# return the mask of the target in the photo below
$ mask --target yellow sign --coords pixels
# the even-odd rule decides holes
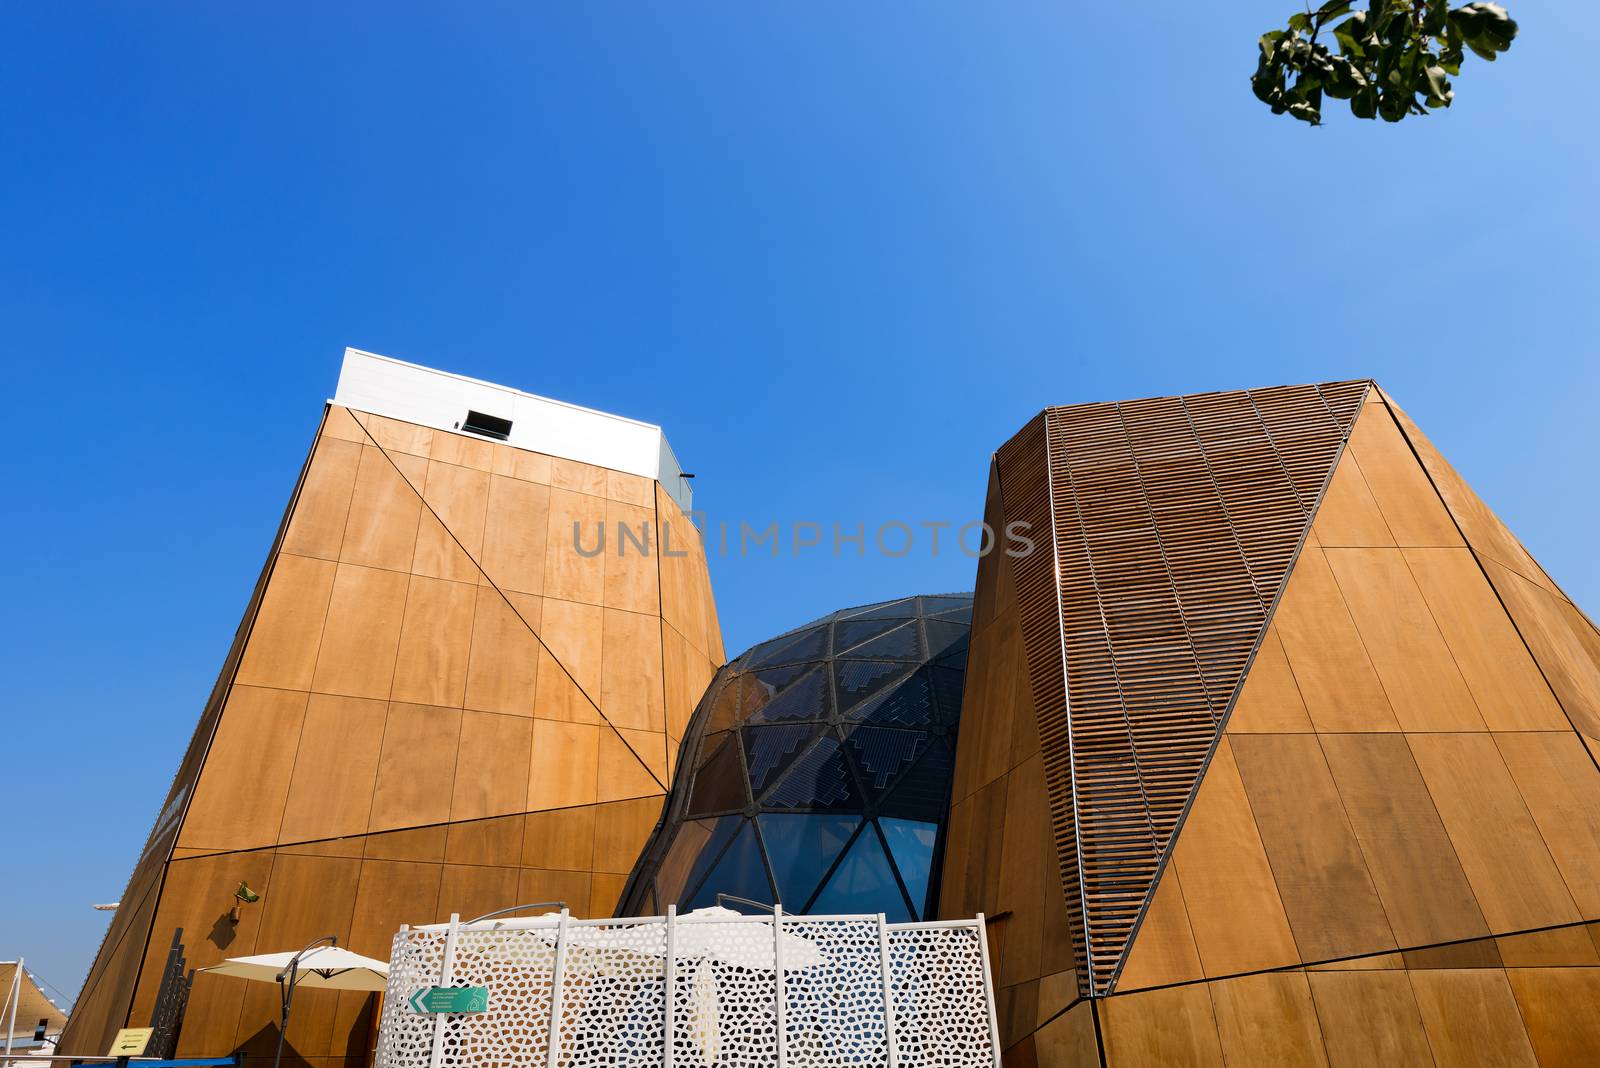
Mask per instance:
[[[118,1031],[107,1057],[126,1057],[142,1055],[153,1033],[153,1028],[126,1028]]]

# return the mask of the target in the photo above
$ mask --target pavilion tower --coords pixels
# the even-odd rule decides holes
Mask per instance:
[[[1156,1065],[1595,1064],[1600,1054],[1600,634],[1377,385],[1360,381],[1046,409],[995,454],[986,506],[991,527],[1027,522],[1038,550],[1014,557],[998,550],[981,561],[941,900],[945,916],[987,912],[1008,1065]]]
[[[77,1003],[60,1047],[69,1054],[103,1054],[115,1029],[146,1023],[174,927],[184,929],[190,963],[200,968],[224,957],[296,949],[320,935],[384,960],[398,925],[476,914],[529,902],[564,900],[578,915],[610,915],[672,782],[680,739],[698,698],[724,656],[686,477],[658,427],[351,350],[221,674]],[[201,975],[194,986],[178,1049],[190,1057],[272,1049],[278,993],[264,985]],[[298,997],[289,1043],[301,1059],[328,1068],[363,1064],[372,1024],[372,996],[304,991]],[[229,919],[240,882],[261,896]]]

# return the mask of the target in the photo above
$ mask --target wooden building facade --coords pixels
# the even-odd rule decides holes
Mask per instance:
[[[651,477],[330,404],[222,673],[72,1015],[60,1048],[70,1054],[103,1054],[117,1028],[145,1024],[174,927],[184,929],[190,963],[202,967],[232,956],[292,950],[329,933],[357,952],[386,960],[397,927],[542,901],[565,901],[577,915],[610,915],[671,783],[681,735],[705,686],[724,658],[699,535],[672,495]],[[195,982],[179,1047],[181,1057],[271,1052],[277,1033],[277,990],[270,985],[202,975]],[[368,1060],[375,994],[301,991],[288,1038],[295,1059],[324,1068],[356,1068]],[[240,882],[261,896],[229,918]],[[602,524],[606,551],[592,553]]]
[[[1029,521],[1040,551],[1024,557],[995,552],[981,563],[941,904],[947,917],[987,913],[1008,1066],[1595,1065],[1600,1051],[1600,634],[1378,386],[1358,382],[1048,409],[995,455],[987,508],[992,527]]]

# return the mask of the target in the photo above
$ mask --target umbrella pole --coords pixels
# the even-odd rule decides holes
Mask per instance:
[[[324,936],[315,940],[291,958],[288,970],[278,976],[281,994],[281,1010],[279,1034],[273,1064],[275,1068],[280,1068],[281,1060],[290,1013],[294,988],[298,980],[298,963],[302,955],[324,943],[337,947],[337,936]]]
[[[279,1068],[289,1019],[294,985],[297,977],[298,954],[291,962],[287,975],[288,981],[285,985],[285,976],[279,975],[281,1011],[280,1009],[280,1027],[274,1059],[274,1068]]]

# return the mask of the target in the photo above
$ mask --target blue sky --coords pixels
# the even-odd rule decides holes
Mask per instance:
[[[117,898],[229,643],[347,344],[664,424],[713,519],[866,524],[978,519],[990,452],[1042,405],[1372,375],[1384,383],[1581,604],[1600,609],[1593,558],[1600,218],[1588,71],[1600,13],[1594,4],[1512,4],[1525,35],[1500,64],[1468,63],[1453,111],[1389,128],[1336,115],[1319,131],[1271,115],[1249,95],[1255,35],[1285,19],[1293,4],[775,3],[194,5],[7,4],[0,36],[0,354],[13,421],[4,453],[9,506],[0,535],[8,793],[20,801],[0,890],[0,959],[24,953],[46,979],[74,995],[105,925],[89,903]],[[714,558],[713,579],[730,652],[837,607],[908,593],[971,588],[973,561],[921,545],[904,558]]]

